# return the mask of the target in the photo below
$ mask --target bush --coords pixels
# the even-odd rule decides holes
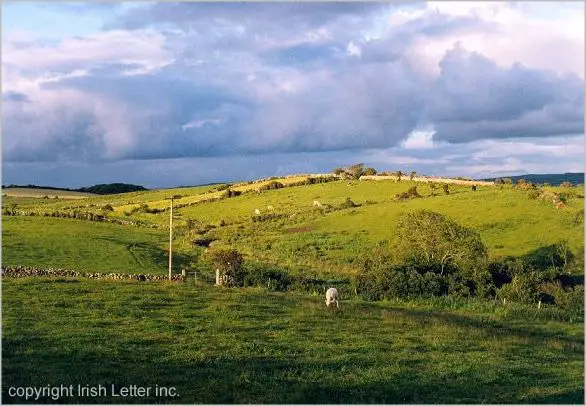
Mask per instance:
[[[238,196],[239,196],[243,193],[241,191],[231,190],[233,189],[228,189],[224,191],[220,197],[221,199],[230,198]]]
[[[104,211],[114,211],[114,209],[112,205],[111,204],[107,204],[102,207],[103,212]]]
[[[243,270],[244,276],[242,286],[247,287],[251,286],[256,287],[263,287],[273,291],[288,291],[292,283],[292,279],[288,272],[280,268],[269,265],[258,263],[246,263]]]
[[[353,202],[350,197],[347,197],[345,201],[338,207],[341,209],[345,209],[350,208],[359,207],[360,205]]]
[[[281,182],[275,181],[274,180],[260,187],[259,188],[260,191],[265,191],[270,190],[283,188],[284,186]]]
[[[450,191],[449,190],[449,186],[446,182],[442,187],[445,194],[448,195],[449,195]]]
[[[229,184],[221,184],[214,188],[215,191],[221,191],[229,189],[231,185]]]
[[[528,304],[536,303],[543,298],[540,285],[543,281],[543,276],[533,270],[527,273],[515,275],[510,283],[504,285],[496,291],[498,298],[505,299],[511,301]]]
[[[421,274],[412,268],[401,266],[390,266],[385,269],[374,271],[368,271],[362,272],[357,275],[355,284],[357,293],[366,300],[375,300],[400,298],[430,297],[444,295],[447,291],[447,286],[444,279],[439,275],[429,272]]]
[[[565,181],[560,183],[560,187],[568,188],[572,188],[573,186],[573,184],[572,183],[568,181]]]
[[[377,172],[375,168],[370,167],[365,169],[364,170],[362,174],[362,175],[369,176],[373,176],[377,174]]]
[[[320,177],[308,177],[304,182],[298,183],[301,185],[305,184],[306,185],[325,183],[337,180],[337,178],[333,176],[322,176]]]
[[[284,214],[270,213],[265,213],[267,214],[257,215],[252,215],[251,219],[252,219],[253,222],[259,222],[270,221],[288,217]]]
[[[405,192],[399,193],[400,194],[395,194],[394,197],[397,200],[406,200],[410,198],[417,198],[422,196],[418,193],[416,185],[412,187],[410,188]]]
[[[426,210],[418,210],[414,212],[400,214],[396,231],[398,250],[404,262],[420,266],[442,275],[450,272],[471,273],[480,268],[484,267],[487,256],[487,251],[477,232],[462,226],[441,214]]]
[[[225,249],[216,249],[208,251],[207,256],[211,262],[214,270],[219,269],[221,274],[229,276],[230,281],[227,286],[243,286],[245,275],[243,264],[244,260],[242,255],[236,249]]]
[[[528,196],[529,198],[534,200],[538,198],[539,197],[541,192],[539,190],[533,189],[528,192]]]

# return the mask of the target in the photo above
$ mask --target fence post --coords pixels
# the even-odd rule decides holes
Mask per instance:
[[[541,302],[542,304],[541,299],[538,303],[538,311],[541,307]]]
[[[219,269],[216,269],[216,285],[220,285],[220,274]]]
[[[198,285],[197,284],[197,273],[198,272],[194,271],[194,286]]]

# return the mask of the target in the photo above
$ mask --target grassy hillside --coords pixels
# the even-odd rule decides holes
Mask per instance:
[[[67,219],[24,217],[5,217],[3,221],[2,234],[3,247],[2,254],[3,265],[20,265],[40,267],[58,267],[88,272],[160,273],[165,271],[168,261],[165,250],[168,243],[168,235],[164,230],[143,229],[118,225]]]
[[[3,279],[3,403],[24,403],[24,399],[9,398],[6,392],[9,387],[81,384],[123,387],[127,385],[176,387],[177,398],[146,398],[80,397],[57,400],[69,403],[364,403],[582,403],[584,398],[584,324],[555,322],[550,307],[538,313],[535,308],[475,302],[367,303],[344,300],[338,312],[324,310],[323,298],[292,293],[270,293],[254,289],[227,289],[175,284],[116,282],[64,279]],[[46,396],[38,401],[50,403]]]
[[[86,192],[82,192],[62,190],[35,188],[21,188],[17,187],[15,188],[3,188],[2,191],[3,196],[14,197],[21,197],[42,198],[46,196],[47,198],[74,199],[83,199],[96,195]]]
[[[116,265],[120,271],[138,272],[143,269],[164,271],[165,242],[169,218],[167,212],[152,214],[139,211],[131,214],[131,209],[145,203],[151,208],[169,207],[167,197],[178,194],[183,197],[175,201],[178,206],[198,201],[202,203],[175,209],[175,245],[182,265],[193,262],[203,249],[192,245],[199,228],[206,225],[216,226],[205,235],[218,241],[213,244],[235,246],[251,259],[298,268],[303,271],[332,274],[353,273],[355,260],[377,241],[394,239],[397,216],[403,212],[424,208],[442,213],[479,232],[492,257],[523,255],[566,239],[572,251],[579,254],[583,249],[584,233],[583,224],[578,218],[583,206],[583,188],[572,188],[574,194],[563,209],[556,209],[551,203],[529,199],[527,193],[510,187],[480,186],[476,192],[467,186],[451,186],[449,196],[439,190],[433,198],[428,185],[406,181],[338,181],[328,183],[291,187],[257,193],[253,191],[236,197],[217,201],[209,201],[223,192],[213,192],[214,186],[153,191],[89,198],[79,205],[44,199],[4,199],[4,208],[15,202],[22,210],[86,210],[99,212],[104,204],[112,204],[114,211],[107,216],[124,220],[140,220],[160,226],[157,230],[77,220],[53,219],[33,217],[3,217],[3,250],[6,263],[26,265],[64,266],[86,269],[97,267],[110,269]],[[323,212],[312,206],[314,199],[335,209],[349,197],[361,207]],[[393,196],[408,189],[415,185],[423,197],[406,201],[396,201]],[[127,246],[141,245],[149,254],[136,261]],[[264,215],[268,213],[280,218],[254,223],[252,217],[256,208]],[[254,190],[264,183],[236,185],[235,190]],[[195,220],[195,229],[187,230],[188,220]],[[111,257],[113,264],[105,266],[102,258]],[[281,179],[284,183],[300,180],[296,178]],[[116,260],[112,253],[128,259]],[[548,189],[559,191],[565,189],[552,187]],[[269,205],[274,207],[274,212],[267,209]],[[103,245],[106,240],[113,247]],[[80,236],[71,240],[70,235]],[[147,248],[144,239],[150,241]]]

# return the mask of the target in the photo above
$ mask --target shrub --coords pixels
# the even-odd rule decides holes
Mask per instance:
[[[540,195],[540,191],[536,189],[535,189],[528,191],[528,196],[529,198],[534,200],[538,198]]]
[[[221,191],[229,189],[231,185],[229,184],[221,184],[214,188],[215,191]]]
[[[231,190],[233,189],[228,189],[224,191],[220,197],[221,199],[230,198],[238,196],[239,196],[243,193],[241,191]]]
[[[333,172],[336,175],[341,175],[345,173],[345,170],[343,168],[339,167],[338,167],[334,169]]]
[[[357,293],[366,300],[376,300],[398,298],[430,297],[444,295],[447,291],[447,286],[444,279],[439,275],[429,272],[421,274],[414,269],[409,267],[399,266],[390,266],[376,271],[373,270],[360,272],[356,277],[355,285]]]
[[[215,249],[208,251],[207,256],[210,260],[214,269],[219,269],[221,273],[230,277],[231,282],[229,286],[243,286],[244,282],[245,273],[243,269],[243,264],[244,260],[242,255],[237,250],[220,248],[221,249]]]
[[[277,189],[283,188],[284,186],[281,182],[275,181],[274,180],[260,187],[259,188],[260,191],[263,191]]]
[[[565,181],[560,183],[560,187],[568,188],[572,188],[573,186],[573,184],[572,183],[568,181]]]
[[[543,281],[543,277],[538,272],[532,271],[527,273],[515,275],[510,283],[504,285],[499,289],[497,289],[497,296],[502,299],[528,304],[535,303],[542,299],[541,284]]]
[[[364,164],[362,163],[358,163],[360,164],[355,164],[350,166],[346,169],[346,173],[353,179],[359,179],[364,173]]]
[[[373,176],[377,174],[377,173],[376,169],[375,169],[371,167],[364,169],[364,170],[362,174],[363,175],[369,176]]]
[[[341,209],[345,209],[350,208],[359,207],[360,205],[353,202],[350,197],[347,197],[345,201],[338,207]]]
[[[321,183],[325,183],[337,180],[337,178],[333,176],[322,176],[320,177],[309,177],[304,181],[300,182],[299,185],[303,185],[304,184],[308,185]],[[294,185],[295,184],[290,184],[290,186]]]
[[[114,209],[112,205],[111,204],[107,204],[102,207],[103,212],[104,211],[114,211]]]
[[[446,183],[444,183],[442,187],[445,194],[448,195],[449,195],[450,191],[449,190],[449,185]]]
[[[275,220],[288,217],[284,214],[270,213],[265,213],[267,214],[257,215],[252,215],[251,219],[252,219],[253,222],[261,222]]]
[[[438,213],[426,210],[418,210],[414,212],[400,214],[396,231],[398,243],[398,249],[404,261],[424,267],[442,275],[448,271],[471,272],[484,266],[487,256],[487,251],[478,234],[474,231],[458,224],[454,221]]]
[[[414,187],[409,188],[407,192],[408,196],[416,198],[417,197],[421,197],[418,192],[417,190],[417,186],[412,186]]]
[[[244,276],[242,286],[249,287],[247,286],[263,287],[273,291],[288,291],[292,283],[292,279],[288,272],[280,268],[269,265],[258,263],[246,263],[243,270]]]

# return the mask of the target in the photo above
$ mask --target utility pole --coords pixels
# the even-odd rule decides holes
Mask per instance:
[[[173,195],[170,200],[171,200],[170,217],[170,223],[169,244],[169,270],[168,268],[169,276],[169,280],[172,280],[172,246],[173,226]]]

